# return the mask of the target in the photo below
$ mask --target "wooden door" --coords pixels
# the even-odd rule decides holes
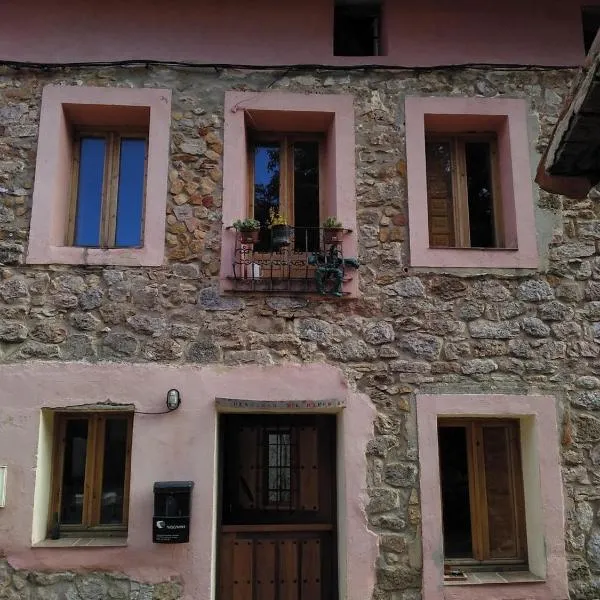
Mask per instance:
[[[335,500],[335,416],[255,415],[222,415],[221,440],[222,453],[221,510],[219,565],[219,600],[327,600],[337,597],[337,580]]]

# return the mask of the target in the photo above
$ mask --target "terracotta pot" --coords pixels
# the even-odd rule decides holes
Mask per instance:
[[[343,238],[344,232],[344,228],[323,228],[323,238],[324,244],[336,244],[341,243]]]
[[[253,229],[251,230],[239,230],[240,243],[245,244],[253,244],[258,242],[259,238],[260,230],[258,229]]]

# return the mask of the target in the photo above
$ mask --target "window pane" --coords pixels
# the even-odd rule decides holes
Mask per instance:
[[[489,535],[490,558],[510,558],[518,556],[517,537],[517,528],[515,516],[515,492],[511,473],[509,427],[483,427],[483,438]]]
[[[439,451],[443,522],[444,554],[446,558],[466,558],[473,557],[470,506],[467,446],[467,432],[465,427],[439,427]]]
[[[284,504],[291,505],[291,434],[289,430],[284,432],[269,432],[267,435],[268,446],[267,451],[267,495],[268,493],[267,503],[277,505]]]
[[[465,155],[467,174],[467,183],[470,235],[471,247],[496,247],[495,237],[491,164],[491,150],[489,142],[467,142],[465,146]]]
[[[76,217],[74,242],[75,246],[83,246],[96,247],[100,246],[100,239],[102,208],[102,198],[106,144],[105,138],[91,137],[83,137],[80,142],[80,157],[78,179]]]
[[[441,141],[428,141],[426,145],[426,171],[428,206],[430,247],[455,247],[453,205],[452,168],[452,155],[450,143]]]
[[[295,236],[295,249],[299,251],[313,251],[318,249],[319,241],[319,143],[315,141],[297,142],[293,145],[294,161],[294,214]]]
[[[143,211],[144,203],[146,140],[137,138],[122,138],[120,144],[119,178],[118,187],[116,232],[115,243],[116,247],[141,247],[142,239]]]
[[[364,3],[360,5],[345,3],[341,3],[334,8],[334,56],[375,56],[380,54],[379,41],[379,32],[380,8],[378,4]]]
[[[281,164],[279,144],[272,143],[270,144],[259,144],[254,147],[253,159],[254,163],[254,218],[261,222],[260,242],[254,246],[255,250],[262,251],[270,250],[270,230],[268,229],[269,213],[271,209],[280,211],[280,174]]]
[[[122,418],[107,418],[105,424],[103,472],[101,496],[100,524],[119,524],[123,522],[124,497],[125,487],[128,419]]]
[[[66,423],[64,445],[64,456],[62,480],[61,495],[60,524],[81,524],[83,516],[85,474],[87,450],[88,428],[88,419],[68,419]]]

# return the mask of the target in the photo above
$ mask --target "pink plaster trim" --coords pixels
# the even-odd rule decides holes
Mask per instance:
[[[225,92],[224,137],[223,218],[220,283],[222,292],[233,288],[227,277],[232,275],[234,232],[227,229],[235,220],[246,216],[248,203],[246,126],[245,117],[249,114],[255,127],[266,130],[275,130],[292,132],[309,131],[325,133],[326,196],[325,202],[328,215],[336,215],[346,227],[354,231],[344,239],[344,255],[357,256],[355,177],[355,142],[353,96],[334,94],[304,94],[273,92]],[[344,290],[354,297],[358,296],[358,273],[353,273],[353,280],[344,285]]]
[[[50,85],[43,89],[27,262],[31,264],[70,264],[156,266],[163,265],[164,251],[171,99],[171,90],[157,89],[106,88]],[[100,125],[147,125],[149,134],[143,244],[142,248],[98,249],[67,246],[66,242],[71,168],[71,145],[70,128],[71,124]]]
[[[423,562],[423,600],[475,600],[482,598],[497,600],[564,600],[568,598],[567,571],[564,536],[564,512],[555,400],[552,396],[482,395],[417,395],[417,422],[419,443]],[[437,421],[440,416],[458,417],[463,416],[534,417],[534,441],[539,449],[539,474],[542,505],[538,507],[541,515],[546,556],[545,581],[540,583],[450,586],[443,585],[443,546],[437,427]]]
[[[527,102],[522,99],[490,98],[406,97],[405,104],[409,223],[411,265],[416,267],[537,268],[538,257],[527,121]],[[429,248],[429,241],[425,152],[425,132],[458,132],[473,131],[497,131],[500,163],[500,185],[502,193],[504,225],[507,248],[482,250],[470,249],[451,249]]]
[[[185,600],[214,598],[216,518],[217,397],[273,401],[313,401],[336,400],[347,405],[337,411],[340,446],[338,451],[340,564],[343,585],[339,597],[349,600],[363,600],[371,597],[375,582],[375,563],[378,552],[376,535],[369,531],[365,513],[367,503],[365,450],[371,437],[375,409],[366,396],[350,391],[341,370],[324,364],[259,367],[255,365],[237,368],[122,364],[62,364],[37,362],[27,365],[7,365],[3,367],[0,400],[3,418],[0,422],[0,456],[9,469],[8,505],[1,511],[2,539],[1,549],[13,567],[28,569],[90,570],[94,569],[119,571],[143,581],[156,582],[176,574],[183,577]],[[182,405],[176,412],[160,415],[134,415],[128,542],[126,547],[98,548],[31,548],[33,501],[39,421],[41,408],[65,407],[111,401],[115,403],[132,404],[140,411],[162,411],[164,407],[166,390],[176,386],[182,396]],[[163,479],[194,480],[190,544],[171,546],[151,543],[152,482]]]

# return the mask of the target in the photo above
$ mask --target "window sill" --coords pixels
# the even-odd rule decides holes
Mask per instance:
[[[31,239],[26,264],[56,264],[133,266],[162,266],[164,251],[163,245],[145,246],[138,248],[112,248],[108,249],[67,246],[59,246],[37,243]]]
[[[125,537],[63,537],[55,540],[47,539],[39,542],[33,545],[33,548],[57,548],[80,547],[124,547],[128,545],[127,538]]]
[[[546,580],[528,571],[504,571],[500,572],[490,571],[465,572],[466,579],[456,579],[444,578],[444,586],[469,586],[473,585],[506,584],[517,583],[521,584],[526,583],[544,583]]]

